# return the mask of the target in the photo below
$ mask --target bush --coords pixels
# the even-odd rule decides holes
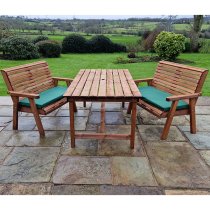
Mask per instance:
[[[74,34],[72,34],[67,36],[66,36],[63,41],[62,44],[62,52],[65,53],[82,53],[86,52],[86,40],[83,36]]]
[[[185,50],[182,52],[191,52],[191,44],[189,39],[186,39],[185,44]]]
[[[135,52],[131,52],[129,53],[128,53],[127,57],[130,58],[136,58],[136,56]]]
[[[16,36],[12,36],[1,40],[1,47],[0,47],[3,53],[4,57],[5,57],[12,60],[18,60],[31,59],[38,58],[39,56],[38,49],[29,39],[21,37]]]
[[[33,43],[35,44],[41,41],[48,40],[50,39],[48,37],[44,35],[39,35],[41,36],[36,36],[38,37],[34,38]]]
[[[175,60],[178,55],[185,49],[185,38],[184,36],[180,34],[176,34],[171,32],[167,32],[163,31],[157,37],[154,43],[154,48],[156,52],[161,59],[170,60]]]
[[[204,40],[201,42],[201,46],[199,50],[200,53],[210,53],[210,41],[208,40]]]
[[[52,58],[56,57],[60,57],[61,51],[61,47],[59,43],[55,41],[49,40],[43,40],[45,41],[41,41],[37,43],[36,44],[36,45],[38,48],[39,53],[44,57]]]
[[[88,52],[99,53],[105,53],[120,52],[124,52],[126,51],[126,47],[123,45],[117,44],[112,42],[108,37],[102,35],[98,35],[91,38],[87,43],[87,48]]]
[[[161,29],[163,28],[159,27],[153,30],[153,31],[149,33],[150,32],[145,32],[144,36],[142,38],[142,47],[145,51],[154,52],[154,46],[153,46],[155,41],[157,37],[160,33],[163,30]]]

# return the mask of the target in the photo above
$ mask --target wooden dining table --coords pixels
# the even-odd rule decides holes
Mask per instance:
[[[109,140],[130,140],[130,148],[134,149],[135,136],[136,120],[136,108],[138,100],[141,98],[141,94],[134,81],[128,69],[81,69],[68,88],[64,96],[68,98],[69,103],[70,117],[70,127],[71,147],[74,148],[75,146],[75,139],[86,139]],[[132,108],[131,117],[131,128],[130,133],[126,134],[109,134],[105,132],[105,102],[122,102],[123,107],[125,102],[129,102]],[[101,114],[100,131],[97,133],[79,133],[75,132],[74,119],[74,113],[76,109],[75,103],[80,101],[87,102],[101,102]]]

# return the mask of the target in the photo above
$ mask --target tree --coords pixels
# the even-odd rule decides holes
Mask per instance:
[[[199,48],[199,37],[201,30],[203,22],[203,15],[194,15],[194,19],[192,29],[190,35],[191,48],[192,52],[197,52]]]

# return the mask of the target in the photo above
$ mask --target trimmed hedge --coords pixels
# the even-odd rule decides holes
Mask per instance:
[[[114,43],[107,37],[102,35],[98,35],[93,37],[89,40],[86,40],[83,36],[74,34],[72,35],[70,35],[64,38],[62,45],[62,52],[65,53],[103,53],[122,52],[126,52],[126,47],[123,45],[118,44]]]
[[[50,39],[48,37],[44,35],[39,35],[41,36],[37,36],[37,37],[33,39],[33,43],[35,44],[41,41],[48,40]]]
[[[38,48],[39,53],[44,57],[51,58],[60,57],[61,51],[61,47],[59,43],[55,41],[49,40],[43,40],[45,41],[41,41],[37,43],[36,44],[36,45]]]
[[[31,59],[38,58],[39,56],[38,49],[29,39],[22,37],[14,36],[10,36],[12,37],[5,38],[1,40],[0,46],[0,50],[2,51],[5,58],[13,60],[18,60]]]

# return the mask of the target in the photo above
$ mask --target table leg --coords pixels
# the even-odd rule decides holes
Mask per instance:
[[[102,102],[101,105],[101,119],[100,128],[100,132],[103,133],[105,132],[105,102]]]
[[[137,104],[136,102],[132,102],[132,106],[131,121],[131,129],[130,144],[130,148],[133,149],[134,149],[135,136],[136,120],[136,108]]]
[[[75,134],[74,119],[74,114],[75,106],[75,102],[69,102],[70,116],[70,130],[71,144],[71,148],[74,148],[75,146]]]

